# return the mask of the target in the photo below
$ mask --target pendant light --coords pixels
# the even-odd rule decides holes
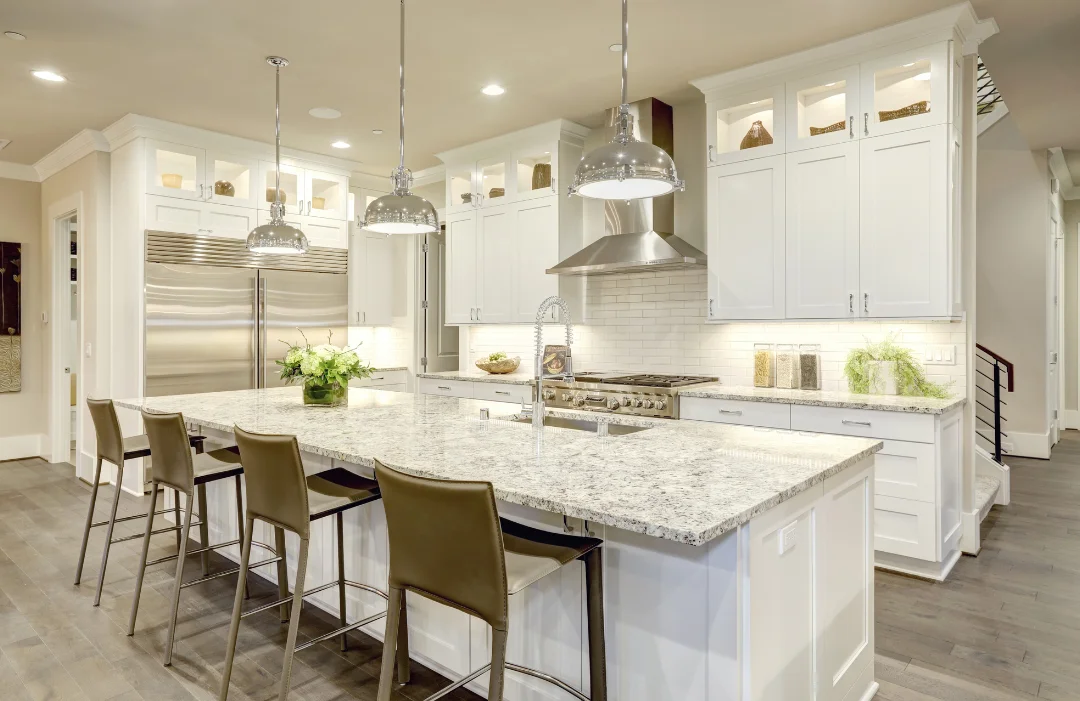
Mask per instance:
[[[425,234],[439,231],[438,216],[432,204],[424,198],[411,193],[412,175],[404,166],[405,125],[404,118],[405,83],[405,0],[400,1],[400,64],[399,79],[400,89],[399,112],[400,116],[399,149],[399,167],[392,173],[393,193],[375,199],[366,209],[363,228],[379,233],[390,234]]]
[[[634,124],[627,98],[628,38],[628,0],[622,0],[622,101],[616,117],[616,134],[611,142],[590,152],[583,157],[576,170],[574,181],[569,187],[569,194],[601,200],[627,200],[656,197],[685,189],[685,182],[679,179],[674,162],[670,155],[658,146],[637,140],[633,135]]]
[[[285,206],[281,201],[280,173],[280,69],[289,65],[289,61],[283,57],[271,56],[266,58],[266,62],[275,67],[276,102],[275,107],[276,130],[275,134],[276,158],[275,181],[275,200],[270,206],[271,218],[269,223],[258,226],[250,232],[247,238],[247,249],[253,253],[272,254],[306,254],[310,245],[303,231],[283,221]]]

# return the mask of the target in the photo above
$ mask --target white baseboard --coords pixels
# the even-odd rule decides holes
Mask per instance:
[[[1064,429],[1080,429],[1080,410],[1065,409],[1063,413]]]
[[[1008,437],[1003,440],[1002,444],[1005,451],[1009,456],[1013,456],[1043,459],[1049,459],[1051,450],[1050,435],[1049,431],[1042,433],[1024,433],[1012,431],[1007,431]]]
[[[0,437],[0,460],[12,460],[42,456],[46,438],[45,434],[28,434],[24,435]]]
[[[976,445],[975,456],[975,471],[977,475],[981,474],[998,479],[1000,486],[994,503],[1005,506],[1011,502],[1011,468],[1007,465],[1002,465],[994,461],[987,452],[980,447]]]

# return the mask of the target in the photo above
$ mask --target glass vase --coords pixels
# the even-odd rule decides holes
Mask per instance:
[[[303,384],[303,401],[306,406],[331,407],[346,406],[348,402],[348,387],[335,382],[331,383],[309,382]]]

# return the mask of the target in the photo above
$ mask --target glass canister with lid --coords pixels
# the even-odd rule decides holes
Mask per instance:
[[[776,348],[775,361],[776,368],[775,375],[775,387],[782,389],[799,389],[799,356],[795,346],[788,344],[778,344]]]
[[[821,390],[821,368],[820,345],[816,344],[801,344],[799,348],[799,374],[800,378],[799,387],[805,390]]]
[[[773,345],[768,343],[756,343],[754,346],[754,387],[769,388],[774,387],[775,379],[775,369]]]

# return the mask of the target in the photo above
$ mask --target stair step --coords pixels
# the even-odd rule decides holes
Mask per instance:
[[[994,503],[1001,485],[1000,479],[989,476],[981,474],[976,476],[975,485],[975,504],[978,510],[980,523],[985,519]]]

